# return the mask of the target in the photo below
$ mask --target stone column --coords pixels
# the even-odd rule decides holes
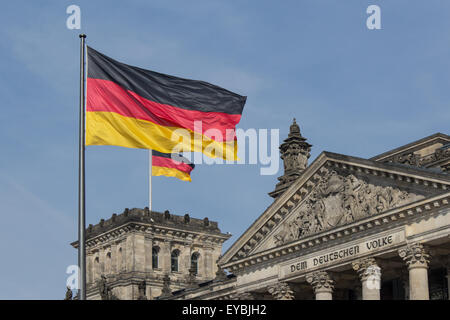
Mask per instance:
[[[398,253],[401,258],[405,261],[408,267],[409,273],[409,296],[410,300],[429,300],[428,273],[429,255],[423,245],[418,243],[414,243],[403,248],[399,249]]]
[[[273,296],[275,300],[294,300],[294,296],[292,288],[290,287],[288,283],[284,282],[280,282],[268,288],[268,292]]]
[[[358,274],[361,281],[362,291],[362,300],[380,300],[381,269],[376,263],[375,258],[363,258],[365,259],[360,259],[352,263],[352,267]]]
[[[314,291],[316,300],[332,300],[332,294],[334,287],[334,282],[328,273],[324,271],[319,271],[313,273],[306,276],[306,280],[309,284],[313,286]]]

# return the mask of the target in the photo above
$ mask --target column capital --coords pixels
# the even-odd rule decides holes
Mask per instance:
[[[399,256],[405,261],[409,269],[418,267],[427,268],[429,262],[430,256],[426,247],[419,243],[413,243],[399,249],[398,252]]]
[[[334,289],[334,280],[332,280],[329,273],[325,271],[318,271],[313,273],[306,276],[306,280],[309,284],[313,286],[313,289],[316,294],[319,292],[332,292]]]
[[[293,291],[291,287],[288,283],[284,282],[280,282],[268,288],[268,292],[277,300],[294,300],[294,296]]]
[[[368,257],[370,258],[364,258],[357,260],[352,263],[352,268],[357,272],[359,276],[361,281],[365,281],[369,279],[374,279],[380,280],[381,278],[381,269],[374,258]]]

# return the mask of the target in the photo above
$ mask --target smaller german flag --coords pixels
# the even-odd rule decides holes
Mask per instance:
[[[152,150],[152,176],[162,176],[175,177],[181,180],[186,181],[191,181],[190,172],[194,169],[195,165],[189,162],[189,160],[182,156],[178,154],[164,153],[159,152],[155,150]]]

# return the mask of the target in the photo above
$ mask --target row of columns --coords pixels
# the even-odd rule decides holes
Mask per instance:
[[[398,252],[399,256],[404,260],[408,268],[409,276],[409,296],[410,300],[429,300],[428,277],[428,267],[430,255],[421,243],[415,243],[402,248]],[[361,282],[362,296],[362,300],[380,300],[381,274],[381,269],[374,258],[363,258],[352,263],[353,270],[357,272]],[[312,285],[315,294],[316,300],[331,300],[334,287],[334,282],[328,272],[324,271],[319,271],[307,276],[306,279],[308,283]]]
[[[428,268],[430,256],[429,253],[423,245],[418,243],[414,243],[398,250],[398,254],[404,261],[408,267],[409,279],[409,300],[429,300],[428,275]],[[381,269],[374,258],[369,257],[358,260],[352,263],[352,268],[357,272],[361,282],[362,296],[362,300],[380,300],[381,274]],[[325,271],[317,271],[306,276],[306,281],[312,286],[316,300],[332,300],[334,287],[335,283],[330,273]],[[275,286],[269,288],[269,291],[276,300],[292,300],[294,296],[292,291],[287,283],[280,283]]]

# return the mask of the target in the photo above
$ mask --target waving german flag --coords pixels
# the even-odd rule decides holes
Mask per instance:
[[[189,160],[182,156],[178,154],[173,154],[161,153],[157,151],[153,150],[152,153],[152,176],[162,176],[175,177],[182,180],[187,181],[191,181],[190,173],[194,169],[195,165],[189,162]]]
[[[240,120],[246,98],[222,88],[202,81],[184,79],[143,69],[118,62],[89,47],[88,46],[86,109],[86,145],[113,145],[134,148],[152,149],[163,153],[186,152],[201,152],[213,158],[218,157],[229,160],[237,160],[237,148],[235,126]]]

